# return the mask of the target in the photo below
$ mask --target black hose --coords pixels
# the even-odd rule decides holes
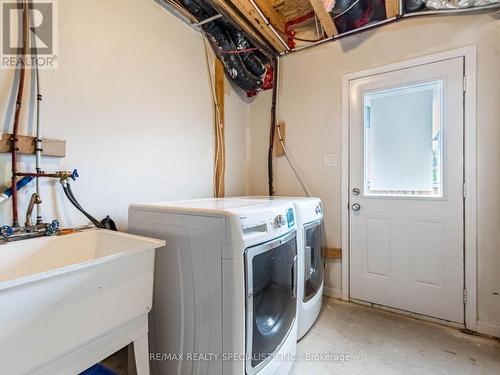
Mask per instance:
[[[96,219],[86,211],[81,206],[76,199],[73,194],[69,183],[65,184],[67,185],[63,185],[63,189],[65,194],[70,202],[83,214],[98,228],[104,228],[104,225],[102,224]]]

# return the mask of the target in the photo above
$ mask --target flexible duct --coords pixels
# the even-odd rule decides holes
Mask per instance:
[[[476,7],[484,6],[494,4],[500,2],[500,0],[424,0],[426,7],[432,9],[456,9]]]
[[[266,72],[266,65],[270,62],[251,51],[247,51],[256,47],[245,37],[247,36],[223,17],[202,25],[201,27],[203,31],[210,40],[214,52],[223,63],[225,70],[228,75],[239,87],[248,92],[257,91],[262,88],[263,83],[263,77]],[[217,14],[216,10],[212,6],[201,0],[180,0],[180,2],[199,22],[207,19]]]
[[[361,27],[371,22],[383,20],[386,18],[385,9],[385,0],[338,0],[332,12],[334,16],[336,26],[339,32],[340,33],[344,33]]]

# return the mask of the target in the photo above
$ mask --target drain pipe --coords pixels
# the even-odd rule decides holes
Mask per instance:
[[[269,137],[268,162],[268,184],[269,196],[274,196],[273,171],[273,165],[274,147],[276,128],[276,121],[277,117],[276,112],[276,108],[278,92],[279,80],[279,58],[273,57],[273,60],[275,80],[272,93],[271,119],[271,123]]]
[[[13,132],[11,140],[11,157],[12,175],[11,179],[12,193],[12,222],[14,228],[19,228],[18,211],[17,186],[17,163],[18,141],[19,124],[23,98],[25,75],[25,66],[28,44],[28,4],[26,0],[23,0],[23,25],[22,29],[23,33],[23,44],[21,66],[19,69],[19,80],[18,91],[16,101],[16,107],[14,119]]]

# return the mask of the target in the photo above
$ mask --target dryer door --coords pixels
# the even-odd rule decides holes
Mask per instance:
[[[322,252],[322,221],[317,221],[304,226],[304,290],[303,301],[306,302],[312,298],[319,290],[323,282],[324,262]]]
[[[296,232],[294,231],[282,237],[264,244],[249,248],[245,252],[247,305],[246,316],[246,351],[247,357],[246,366],[247,374],[254,374],[262,369],[272,359],[272,355],[278,351],[288,336],[294,323],[296,315],[297,261],[297,255]]]

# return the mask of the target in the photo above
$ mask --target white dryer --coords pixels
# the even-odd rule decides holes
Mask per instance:
[[[288,374],[293,364],[296,349],[298,266],[295,215],[293,203],[283,201],[252,202],[246,199],[207,199],[183,202],[131,205],[129,209],[129,232],[165,239],[165,249],[158,252],[155,265],[155,284],[153,308],[150,317],[150,344],[152,373],[160,375],[189,375],[193,374],[212,375],[283,375]]]
[[[271,197],[263,196],[255,196],[251,197],[241,197],[235,199],[249,199],[256,202],[273,201],[288,201],[294,203],[297,219],[297,229],[298,251],[299,267],[298,283],[297,339],[302,338],[314,324],[321,310],[324,281],[323,236],[323,206],[320,198],[312,197],[297,197],[275,196]]]

